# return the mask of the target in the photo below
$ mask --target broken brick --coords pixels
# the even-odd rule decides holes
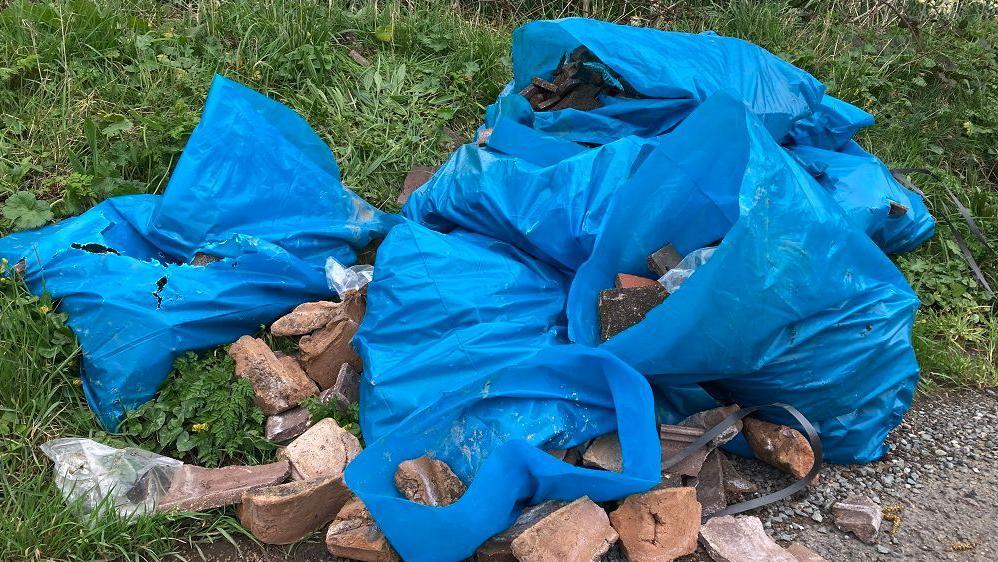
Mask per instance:
[[[334,385],[329,389],[320,394],[320,400],[324,403],[333,402],[339,411],[346,411],[351,405],[356,404],[359,400],[359,392],[360,376],[356,369],[349,363],[344,363],[340,368]]]
[[[864,496],[855,495],[832,505],[835,526],[842,531],[852,533],[863,542],[870,544],[874,544],[878,541],[879,531],[882,521],[882,508],[871,499]]]
[[[637,287],[608,289],[600,292],[598,302],[598,309],[601,331],[601,339],[605,341],[632,326],[643,320],[648,312],[663,302],[668,295],[664,287],[656,283],[652,285]]]
[[[618,434],[615,432],[600,436],[592,440],[589,446],[583,454],[582,458],[583,466],[621,473],[623,469],[622,452]]]
[[[618,273],[615,279],[615,288],[630,288],[646,286],[650,286],[658,283],[657,280],[629,274],[622,273]]]
[[[824,558],[806,546],[802,544],[794,542],[792,543],[786,548],[787,552],[795,558],[797,562],[829,562]]]
[[[655,273],[660,277],[678,265],[682,260],[683,256],[679,254],[675,247],[670,243],[657,250],[648,257],[647,261],[649,270]]]
[[[318,301],[301,304],[294,308],[291,312],[275,321],[271,326],[271,333],[276,336],[299,336],[308,334],[321,328],[338,316],[340,303],[329,301]]]
[[[402,190],[397,199],[397,203],[401,206],[405,204],[412,193],[428,182],[439,168],[438,166],[416,166],[410,170],[404,179]]]
[[[400,463],[394,477],[396,488],[409,500],[429,506],[444,506],[452,504],[462,496],[465,490],[465,485],[453,472],[447,464],[439,460],[424,456]]]
[[[158,511],[203,511],[239,503],[243,492],[251,488],[263,485],[272,485],[284,482],[290,474],[290,465],[286,460],[268,464],[255,466],[231,466],[219,468],[206,468],[185,464],[176,471],[166,493],[160,500],[157,506]]]
[[[588,498],[584,496],[549,514],[525,530],[513,540],[511,546],[514,556],[521,562],[592,562],[600,559],[618,539],[618,534],[611,526],[607,515],[604,510]]]
[[[320,477],[341,476],[346,467],[361,451],[359,440],[352,434],[339,426],[333,418],[324,418],[311,427],[280,452],[278,456],[290,461],[294,478],[298,480],[306,480]]]
[[[796,562],[795,558],[780,546],[766,534],[760,518],[752,516],[722,516],[709,519],[700,529],[700,542],[714,561],[719,562]]]
[[[328,528],[325,540],[327,550],[335,557],[368,562],[391,562],[399,559],[361,500],[355,496],[344,505]]]
[[[306,431],[311,425],[311,414],[306,408],[298,406],[284,412],[267,417],[265,428],[265,436],[268,440],[279,443],[288,441],[297,437]],[[324,393],[320,393],[320,401],[322,394]]]
[[[802,478],[812,469],[814,462],[814,454],[806,438],[798,431],[787,426],[774,424],[753,418],[745,418],[743,429],[746,438],[755,456],[764,462],[791,474],[797,478]]]
[[[254,389],[255,403],[266,415],[273,415],[287,410],[297,405],[307,398],[318,393],[318,388],[305,374],[295,360],[290,357],[278,358],[262,340],[248,336],[243,336],[230,347],[229,354],[235,362],[235,375],[250,381]]]
[[[261,543],[282,545],[294,543],[330,522],[352,496],[341,477],[322,477],[314,479],[295,481],[283,484],[253,488],[244,492],[237,513],[241,525],[250,531]]]
[[[661,459],[663,464],[676,456],[689,445],[705,433],[702,429],[682,426],[662,424],[659,430],[659,434],[661,446]],[[689,456],[675,464],[662,470],[665,472],[693,477],[698,475],[710,449],[706,446],[699,449]]]
[[[512,542],[526,530],[545,517],[565,506],[568,502],[551,500],[526,508],[508,529],[494,536],[481,545],[476,551],[475,556],[476,562],[517,562],[512,550]]]
[[[613,527],[619,535],[623,552],[630,562],[667,562],[696,552],[701,516],[701,508],[694,488],[680,487],[659,489],[627,497],[616,510],[610,513],[609,518]]]

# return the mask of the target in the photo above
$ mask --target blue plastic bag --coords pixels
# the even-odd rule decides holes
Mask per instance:
[[[549,499],[572,500],[584,495],[600,502],[647,490],[659,481],[660,453],[652,392],[645,378],[618,359],[597,349],[564,343],[565,277],[557,270],[504,243],[466,232],[438,233],[409,222],[394,228],[379,248],[374,280],[368,286],[367,313],[354,341],[365,365],[361,396],[363,433],[369,445],[346,470],[346,483],[358,494],[402,557],[410,561],[458,560],[471,556],[480,543],[509,526],[523,506]],[[401,499],[392,480],[399,462],[425,455],[445,461],[470,486],[460,500],[447,507],[429,507]],[[577,468],[544,452],[574,446],[617,429],[624,457],[623,473]]]
[[[82,380],[88,402],[106,428],[115,429],[124,411],[140,406],[155,394],[177,355],[228,343],[265,325],[302,302],[329,297],[323,265],[329,255],[348,265],[356,260],[356,251],[384,233],[396,219],[375,209],[341,185],[332,153],[301,117],[288,108],[223,77],[215,77],[201,121],[190,138],[163,196],[139,195],[111,199],[78,216],[48,227],[0,238],[0,255],[12,263],[25,259],[27,284],[33,293],[47,292],[60,301],[83,351]],[[198,251],[221,259],[203,266],[189,265]]]

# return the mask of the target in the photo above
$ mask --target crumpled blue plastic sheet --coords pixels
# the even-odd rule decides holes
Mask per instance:
[[[41,229],[13,234],[0,240],[0,255],[12,263],[25,259],[27,284],[33,293],[47,292],[57,299],[81,345],[83,356],[81,379],[90,405],[106,428],[115,429],[123,413],[151,399],[181,353],[222,345],[256,330],[302,302],[330,297],[324,275],[324,261],[331,255],[344,265],[356,262],[356,251],[384,234],[398,218],[379,211],[342,186],[332,152],[301,117],[288,108],[223,77],[215,77],[201,120],[191,137],[162,196],[138,195],[110,199],[77,217]],[[204,266],[188,265],[198,251],[222,259]]]
[[[815,78],[749,43],[712,34],[694,35],[624,27],[580,18],[530,23],[514,32],[514,80],[486,112],[484,144],[460,147],[430,181],[411,195],[402,213],[410,221],[395,228],[380,247],[366,315],[354,341],[365,363],[361,395],[362,426],[369,446],[347,469],[347,482],[368,506],[391,543],[406,560],[457,560],[470,556],[484,539],[511,524],[522,507],[543,500],[649,489],[657,478],[659,447],[655,426],[725,402],[748,406],[781,400],[797,407],[819,428],[828,461],[866,463],[885,453],[884,438],[909,406],[918,375],[910,334],[918,299],[885,252],[906,251],[932,235],[934,224],[918,197],[885,180],[883,165],[849,139],[873,119],[867,112],[829,96]],[[621,272],[647,275],[646,255],[669,242],[686,253],[722,239],[712,259],[641,322],[604,343],[598,339],[597,296]],[[535,76],[549,79],[561,58],[583,44],[640,96],[603,98],[598,110],[537,112],[517,93]],[[426,454],[446,461],[471,488],[460,501],[448,507],[424,507],[402,499],[391,482],[397,463]],[[576,444],[616,429],[624,443],[622,474],[567,466],[542,452]],[[909,207],[905,218],[886,216],[889,199]],[[657,418],[629,407],[647,402],[654,395]],[[497,389],[518,395],[516,404],[495,398]],[[765,411],[763,418],[794,425],[793,419]],[[594,415],[593,403],[608,404],[604,415]],[[743,439],[730,446],[749,455]],[[646,458],[634,460],[638,451],[654,451]],[[602,383],[614,386],[609,399]]]

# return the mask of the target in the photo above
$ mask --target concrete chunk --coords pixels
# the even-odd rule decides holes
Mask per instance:
[[[740,410],[739,405],[731,405],[703,411],[692,415],[681,421],[678,425],[702,429],[706,431],[711,429],[719,424],[729,415]],[[710,442],[713,447],[718,447],[730,441],[742,430],[743,424],[740,419]]]
[[[814,454],[806,438],[798,431],[787,426],[777,425],[750,417],[743,420],[745,437],[757,458],[798,478],[804,477],[810,470],[814,463]]]
[[[609,515],[610,522],[619,535],[623,552],[631,562],[667,562],[696,552],[701,516],[701,506],[697,499],[695,489],[687,487],[657,489],[627,497],[621,505]]]
[[[361,451],[359,440],[349,432],[343,429],[331,418],[324,418],[310,428],[281,451],[278,456],[290,461],[294,478],[300,480],[307,480],[319,477],[337,477],[342,475],[346,467]]]
[[[721,451],[715,449],[708,454],[697,477],[696,490],[697,498],[701,505],[705,516],[710,516],[721,511],[727,507],[727,499],[724,484],[724,477]]]
[[[248,336],[243,336],[230,347],[229,354],[235,362],[235,373],[237,377],[248,379],[253,385],[256,405],[267,415],[273,415],[287,410],[297,405],[305,399],[318,393],[318,388],[305,374],[293,357],[278,358],[262,340]]]
[[[601,339],[605,341],[619,333],[642,321],[648,312],[663,302],[668,295],[664,287],[657,283],[650,285],[636,287],[608,289],[600,292],[598,302],[598,314],[600,319]]]
[[[284,482],[290,474],[290,465],[286,460],[264,465],[252,466],[233,466],[218,468],[205,468],[186,464],[176,471],[167,492],[157,506],[157,511],[203,511],[240,503],[243,492],[251,488],[263,485],[272,485]]]
[[[600,559],[618,539],[618,534],[610,525],[607,514],[587,497],[582,497],[544,517],[519,535],[512,543],[513,555],[521,562],[594,562]]]
[[[336,557],[367,562],[387,562],[398,561],[398,557],[374,521],[371,515],[359,498],[354,497],[341,509],[327,531],[325,541],[328,551]]]
[[[863,542],[874,545],[878,540],[880,526],[882,522],[882,511],[880,506],[871,499],[864,496],[855,495],[835,504],[831,507],[836,527],[843,531],[852,533]]]
[[[700,542],[714,561],[719,562],[796,562],[796,559],[767,535],[759,518],[752,516],[723,516],[710,519],[700,528]]]
[[[268,544],[290,544],[300,540],[332,520],[352,495],[341,477],[324,477],[315,479],[296,481],[284,484],[255,488],[245,491],[242,496],[242,502],[238,510],[238,517],[242,526],[249,530],[259,541]]]
[[[444,506],[452,504],[459,499],[466,489],[465,485],[453,472],[448,465],[439,460],[423,456],[400,463],[394,477],[396,488],[409,500],[426,505],[435,506]]]

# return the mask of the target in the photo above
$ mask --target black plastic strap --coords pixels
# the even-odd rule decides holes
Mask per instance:
[[[814,463],[811,469],[803,478],[780,490],[754,499],[732,505],[708,517],[713,517],[740,513],[782,500],[806,488],[817,475],[822,464],[823,456],[820,438],[816,429],[797,409],[790,405],[782,403],[756,406],[741,409],[730,414],[682,450],[662,463],[662,469],[670,468],[709,444],[716,437],[739,421],[760,409],[774,407],[782,408],[792,415],[805,431],[805,435],[814,454]]]
[[[950,229],[959,248],[966,262],[971,269],[980,285],[990,294],[994,293],[972,253],[964,237],[957,227],[949,218],[946,213],[940,213],[942,219]],[[971,212],[949,188],[943,187],[950,201],[955,205],[974,237],[993,253],[995,251],[976,222]],[[891,170],[892,175],[906,187],[914,191],[925,198],[924,193],[911,183],[906,175],[912,173],[919,173],[927,175],[938,180],[942,179],[929,170],[920,168],[898,168]]]

